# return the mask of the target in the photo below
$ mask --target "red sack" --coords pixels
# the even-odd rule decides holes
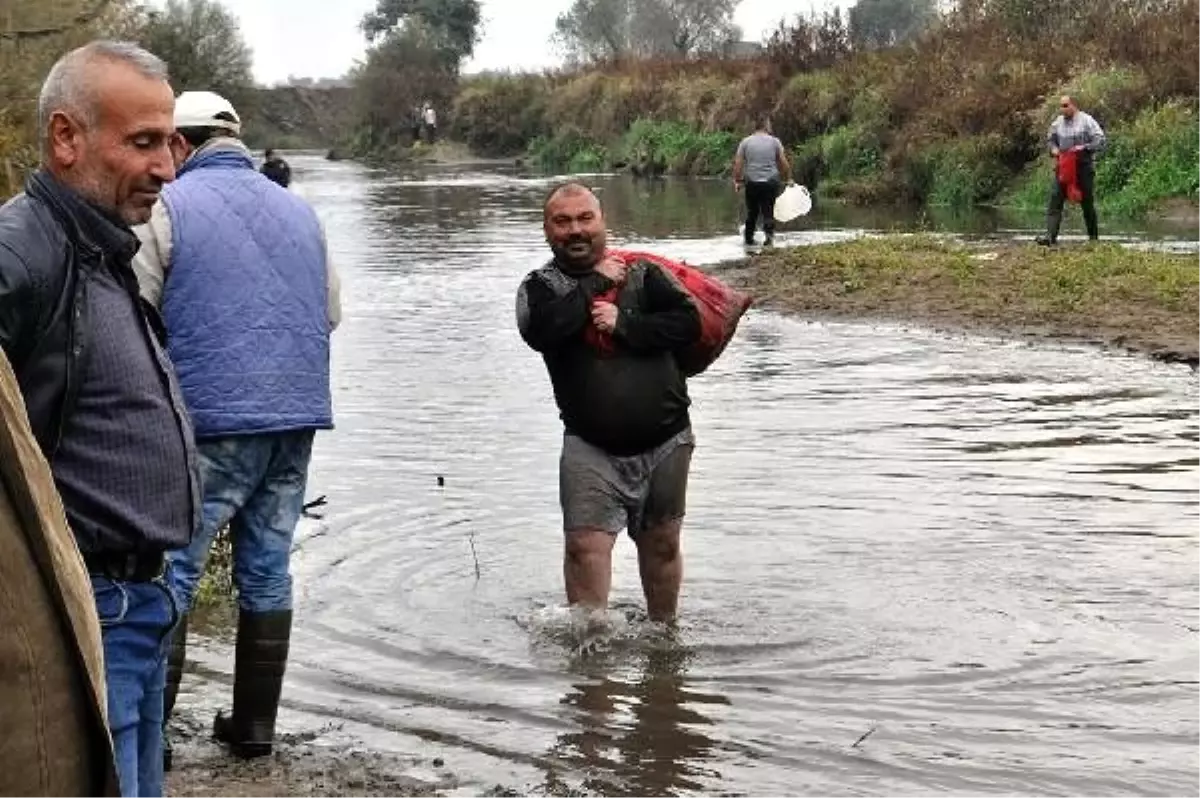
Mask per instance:
[[[1078,162],[1079,152],[1072,150],[1068,150],[1059,153],[1057,161],[1057,181],[1063,186],[1067,200],[1076,203],[1081,203],[1083,196],[1082,191],[1078,184]]]
[[[701,317],[701,334],[699,340],[676,353],[676,359],[682,371],[689,377],[702,373],[718,358],[734,335],[740,319],[753,303],[751,297],[727,285],[701,270],[651,253],[609,249],[605,255],[620,257],[629,267],[640,261],[655,264],[674,277],[693,299]],[[590,325],[585,329],[585,339],[604,355],[611,355],[614,351],[611,334],[602,332]],[[617,303],[620,291],[618,287],[596,297],[597,301]]]

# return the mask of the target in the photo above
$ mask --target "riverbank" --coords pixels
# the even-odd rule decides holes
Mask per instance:
[[[1083,8],[1049,5],[1034,15],[1011,4],[972,4],[949,11],[909,46],[878,49],[856,45],[837,14],[795,19],[772,35],[760,56],[749,59],[622,59],[559,73],[481,75],[464,78],[448,117],[449,133],[483,154],[519,154],[547,171],[590,172],[625,168],[637,175],[727,175],[738,140],[752,129],[754,117],[767,113],[791,157],[797,178],[822,196],[864,206],[896,203],[961,208],[988,204],[1030,209],[1043,208],[1051,173],[1045,138],[1063,94],[1072,94],[1108,133],[1108,147],[1096,163],[1097,199],[1103,214],[1141,217],[1174,200],[1197,203],[1198,104],[1196,71],[1195,0],[1181,0],[1152,8],[1125,0],[1106,0]]]
[[[438,795],[453,783],[440,784],[408,775],[419,763],[363,750],[349,745],[325,747],[302,741],[292,742],[284,741],[270,757],[249,761],[237,761],[213,744],[197,744],[195,752],[184,756],[166,778],[166,793],[173,796],[369,796],[373,795],[416,796]]]
[[[1109,243],[1068,243],[1050,249],[1019,242],[960,242],[927,235],[870,237],[849,242],[773,250],[719,267],[719,272],[754,295],[759,306],[816,319],[833,318],[911,323],[938,329],[996,334],[1038,341],[1082,342],[1140,353],[1164,361],[1198,366],[1198,274],[1196,256],[1144,251]]]

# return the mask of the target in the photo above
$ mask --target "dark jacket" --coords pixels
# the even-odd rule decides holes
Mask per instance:
[[[700,338],[701,316],[690,296],[671,275],[652,263],[638,263],[631,267],[617,303],[621,309],[613,338],[614,352],[606,356],[584,338],[590,324],[592,300],[614,287],[611,281],[593,271],[573,278],[553,263],[528,275],[519,289],[517,307],[518,327],[525,342],[544,356],[565,429],[614,456],[631,456],[659,446],[690,425],[686,381],[673,353]]]
[[[52,459],[79,385],[81,370],[89,343],[86,292],[96,269],[102,265],[104,251],[132,256],[139,244],[132,232],[125,236],[113,225],[88,224],[98,211],[80,207],[87,203],[44,171],[38,171],[27,181],[26,190],[0,208],[0,344],[17,375],[35,436],[48,459]],[[141,305],[160,343],[165,346],[165,331],[159,313],[144,301]]]
[[[260,173],[282,187],[286,188],[290,185],[291,175],[289,164],[281,158],[271,158],[264,163],[260,169]]]

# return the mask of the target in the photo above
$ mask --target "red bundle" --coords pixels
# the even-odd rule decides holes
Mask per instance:
[[[752,298],[694,267],[650,253],[609,249],[606,256],[621,258],[629,267],[640,261],[655,264],[674,277],[693,299],[701,317],[701,336],[695,343],[676,353],[677,362],[687,376],[694,376],[703,372],[719,357],[734,334],[741,317],[752,305]],[[586,339],[602,353],[610,354],[614,351],[611,336],[590,325],[585,332]],[[597,301],[617,302],[620,286],[596,297]]]
[[[1059,153],[1057,161],[1057,180],[1063,187],[1067,198],[1070,202],[1079,203],[1083,200],[1083,193],[1078,184],[1078,164],[1079,152],[1074,150],[1067,150]]]

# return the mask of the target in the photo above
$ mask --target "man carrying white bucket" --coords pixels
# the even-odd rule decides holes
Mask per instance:
[[[765,246],[771,246],[774,242],[775,218],[775,203],[781,192],[783,182],[790,184],[792,180],[791,166],[781,141],[772,134],[769,118],[764,117],[759,120],[755,132],[741,141],[736,152],[733,165],[735,191],[740,192],[745,188],[746,217],[744,231],[744,241],[747,246],[754,246],[756,228],[761,217],[765,237]]]

